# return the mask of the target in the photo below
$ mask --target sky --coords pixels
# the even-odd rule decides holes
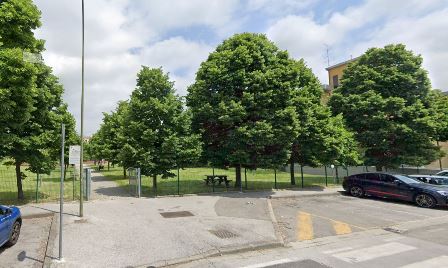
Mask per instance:
[[[187,87],[194,82],[196,71],[209,54],[225,39],[237,33],[246,32],[263,33],[281,49],[289,51],[291,57],[304,60],[324,84],[329,84],[325,67],[341,62],[360,55],[370,47],[381,47],[393,43],[402,43],[415,53],[422,55],[424,68],[428,71],[433,87],[448,91],[448,48],[448,0],[243,0],[85,0],[85,134],[91,136],[99,127],[104,113],[115,109],[118,101],[128,99],[136,84],[136,76],[141,66],[158,67],[169,73],[179,96],[187,95]],[[42,27],[36,30],[37,37],[46,40],[46,50],[43,55],[46,64],[51,66],[65,88],[64,98],[79,124],[81,91],[81,0],[34,0],[42,14]]]

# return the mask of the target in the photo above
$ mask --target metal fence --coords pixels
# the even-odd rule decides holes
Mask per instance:
[[[171,170],[176,176],[168,178],[157,178],[157,188],[153,184],[153,178],[149,176],[141,176],[141,195],[146,197],[163,196],[175,196],[189,194],[214,193],[249,191],[268,191],[274,189],[295,189],[305,187],[309,187],[322,188],[326,186],[335,186],[341,183],[342,179],[338,179],[329,172],[327,176],[323,175],[304,174],[303,179],[300,172],[296,173],[295,178],[296,182],[295,185],[291,185],[290,173],[282,170],[266,169],[249,170],[243,168],[241,172],[242,186],[235,186],[236,177],[234,168],[225,169],[211,168],[184,168],[186,169]],[[225,182],[207,183],[207,176],[226,176],[229,182],[227,185]],[[135,181],[129,173],[129,183],[130,191],[135,188]],[[108,176],[108,172],[104,170],[103,174]]]
[[[16,177],[15,166],[0,164],[0,204],[22,204],[32,202],[36,203],[45,202],[58,201],[60,196],[60,167],[53,170],[48,174],[37,174],[26,170],[28,166],[22,166],[21,171],[24,175],[22,182],[22,186],[24,197],[24,199],[20,200],[18,198],[17,181]],[[64,184],[64,201],[70,201],[79,200],[80,189],[79,176],[79,172],[77,168],[70,166],[66,170]],[[86,176],[91,173],[86,171],[85,177],[84,190],[85,193],[90,193],[90,176]],[[90,195],[85,195],[85,199],[89,199]]]
[[[141,182],[140,168],[129,168],[127,169],[129,184],[129,192],[130,196],[137,197],[141,197],[141,186],[142,180]]]

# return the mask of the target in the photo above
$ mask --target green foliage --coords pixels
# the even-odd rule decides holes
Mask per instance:
[[[40,52],[43,48],[43,41],[35,39],[33,32],[39,25],[40,13],[32,2],[28,0],[11,0],[7,1],[0,1],[0,33],[1,37],[0,56],[0,100],[2,104],[0,108],[0,158],[10,158],[16,167],[18,194],[18,198],[23,199],[22,182],[23,174],[20,170],[21,164],[25,163],[29,165],[28,170],[39,173],[49,173],[54,167],[59,156],[61,139],[60,131],[62,122],[66,124],[66,130],[67,150],[69,144],[77,139],[75,131],[75,121],[62,100],[63,89],[58,80],[52,73],[52,69],[42,64],[34,64],[27,62],[24,58],[24,52]]]
[[[34,4],[32,0],[2,0],[0,3],[0,48],[19,48],[28,50],[32,52],[38,52],[43,50],[44,41],[35,39],[33,30],[35,30],[41,26],[40,17],[41,13]]]
[[[126,159],[125,166],[129,166],[140,167],[142,175],[149,175],[155,177],[160,174],[164,178],[170,177],[176,175],[170,171],[176,167],[180,167],[186,163],[193,163],[197,161],[201,153],[201,146],[198,135],[191,134],[190,127],[190,118],[189,113],[185,112],[183,108],[183,104],[180,98],[174,94],[173,82],[169,81],[168,75],[163,73],[162,69],[152,69],[144,66],[138,74],[137,83],[137,87],[132,94],[129,103],[126,118],[126,131],[124,131],[125,143],[120,154],[123,161]]]
[[[440,150],[431,143],[431,135],[433,131],[428,104],[428,96],[430,88],[430,83],[426,72],[421,66],[422,58],[405,49],[405,45],[389,45],[383,48],[374,48],[370,49],[354,63],[350,64],[344,72],[341,87],[337,88],[328,103],[334,115],[342,114],[348,127],[356,132],[356,138],[365,152],[365,164],[380,167],[389,167],[394,168],[402,164],[421,165],[433,162],[440,154]]]
[[[435,141],[448,141],[448,96],[443,94],[440,90],[432,90],[428,101],[430,104],[430,114],[432,121],[432,126],[434,131],[433,136]]]
[[[235,35],[219,45],[198,70],[195,83],[188,88],[187,104],[190,108],[192,113],[192,127],[195,132],[201,134],[204,145],[204,157],[214,166],[240,166],[251,168],[280,166],[285,163],[289,157],[289,150],[297,129],[298,122],[293,102],[294,98],[294,88],[300,87],[301,71],[300,64],[289,58],[288,53],[280,50],[262,34],[256,34],[244,33]],[[240,179],[237,175],[237,186]]]
[[[125,124],[128,102],[123,101],[118,104],[117,109],[111,113],[103,113],[103,122],[98,131],[92,137],[87,148],[90,157],[95,160],[104,159],[113,163],[121,163],[120,152],[125,143],[125,139],[123,135]]]

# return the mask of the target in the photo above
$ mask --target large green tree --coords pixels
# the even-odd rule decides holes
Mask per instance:
[[[293,139],[296,135],[298,121],[294,105],[294,88],[298,85],[297,81],[300,70],[299,65],[289,57],[288,52],[280,50],[262,34],[243,33],[234,35],[218,46],[201,65],[197,73],[195,83],[188,88],[187,104],[191,109],[193,118],[192,125],[194,132],[201,134],[204,146],[204,157],[214,166],[232,166],[236,168],[236,179],[235,186],[241,186],[241,167],[254,169],[258,167],[271,167],[284,165],[289,158],[289,153]]]
[[[430,115],[432,119],[433,128],[434,134],[433,132],[433,137],[438,146],[440,142],[444,142],[448,141],[448,96],[444,94],[439,90],[432,90],[430,94],[429,100],[430,106]],[[439,164],[441,170],[443,168],[441,158],[439,158]]]
[[[22,179],[25,178],[20,166],[25,163],[29,164],[29,170],[40,173],[48,173],[54,166],[58,158],[61,137],[60,132],[61,123],[67,123],[67,139],[72,139],[74,135],[74,120],[62,100],[63,89],[58,80],[52,73],[51,69],[42,63],[34,63],[28,62],[27,53],[40,53],[43,49],[43,41],[35,38],[33,32],[40,24],[40,13],[36,6],[29,0],[9,0],[0,2],[0,100],[2,104],[0,110],[0,157],[10,159],[9,163],[15,165],[17,178],[18,198],[23,199]]]
[[[334,115],[342,114],[349,128],[355,131],[357,139],[365,152],[365,165],[375,165],[380,171],[383,167],[390,168],[397,168],[400,164],[421,165],[429,163],[440,157],[440,150],[432,142],[433,129],[430,116],[428,97],[431,85],[426,72],[422,67],[422,57],[406,49],[404,45],[388,45],[383,48],[371,48],[355,62],[349,65],[344,72],[340,87],[335,90],[329,102]]]
[[[125,134],[126,142],[123,147],[122,156],[126,158],[124,165],[129,166],[140,167],[143,175],[153,176],[153,188],[157,189],[157,175],[165,179],[176,175],[170,171],[185,162],[195,163],[201,155],[201,147],[199,136],[191,133],[190,128],[190,116],[185,110],[181,99],[175,94],[174,83],[169,80],[168,74],[164,74],[161,68],[153,69],[144,66],[137,75],[137,86],[130,98],[126,119],[127,123]]]
[[[357,163],[359,157],[357,145],[351,132],[346,129],[341,117],[332,117],[331,113],[328,107],[322,104],[322,87],[316,76],[312,73],[311,69],[307,68],[302,59],[296,63],[298,74],[294,82],[294,103],[298,117],[298,122],[296,136],[293,142],[291,150],[291,156],[289,161],[290,169],[291,185],[295,184],[294,164],[297,163],[303,166],[308,166],[315,167],[328,164],[345,165]]]

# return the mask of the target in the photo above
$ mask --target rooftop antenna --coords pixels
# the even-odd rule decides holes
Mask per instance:
[[[329,50],[330,50],[328,45],[326,44],[324,44],[326,51],[326,53],[327,67],[331,66],[330,65]]]

